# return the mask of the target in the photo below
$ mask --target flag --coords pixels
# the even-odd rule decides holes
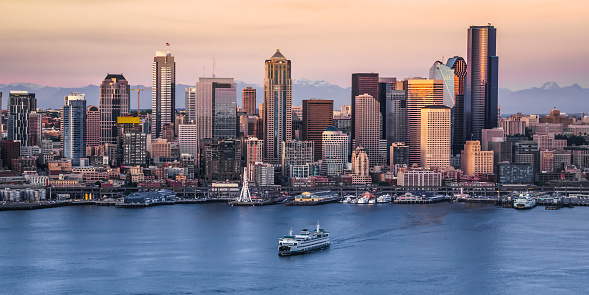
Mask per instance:
[[[170,46],[170,43],[166,43],[166,46]]]

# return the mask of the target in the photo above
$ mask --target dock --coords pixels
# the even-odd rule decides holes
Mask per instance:
[[[227,203],[231,206],[263,206],[276,204],[276,200],[274,199],[266,199],[264,200],[260,200],[242,201],[238,200],[230,201]]]

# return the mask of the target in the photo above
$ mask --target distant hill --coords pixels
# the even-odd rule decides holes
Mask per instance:
[[[589,112],[589,89],[581,87],[577,84],[566,87],[561,87],[554,82],[547,82],[541,87],[514,91],[504,88],[499,89],[499,102],[502,114],[510,114],[519,112],[526,113],[548,113],[551,108],[556,107],[562,112],[571,113]],[[36,93],[39,108],[60,108],[63,104],[64,97],[72,92],[85,93],[89,105],[99,105],[99,86],[95,85],[73,88],[51,87],[28,83],[14,83],[8,85],[0,84],[0,89],[4,94],[3,109],[6,109],[8,93],[12,90],[22,90]],[[300,80],[293,81],[293,105],[302,105],[302,100],[313,98],[334,99],[334,108],[338,109],[340,105],[350,103],[351,88],[345,88],[322,81]],[[257,104],[261,103],[263,99],[263,85],[251,84],[236,80],[238,105],[241,105],[241,92],[243,88],[252,87],[257,90]],[[184,94],[186,88],[191,85],[179,84],[176,88],[176,102],[177,108],[184,108],[185,102]],[[149,108],[151,104],[151,91],[143,91],[142,108]],[[136,93],[132,92],[132,109],[136,104]]]

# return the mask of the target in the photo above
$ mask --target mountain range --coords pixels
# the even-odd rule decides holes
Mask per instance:
[[[561,88],[556,82],[548,82],[540,87],[536,87],[515,91],[505,88],[499,89],[499,102],[502,114],[523,113],[548,113],[554,106],[562,112],[573,113],[589,112],[589,88],[583,88],[577,84]],[[59,108],[63,106],[64,97],[72,92],[85,93],[88,105],[99,105],[99,85],[90,85],[81,87],[67,88],[46,86],[28,83],[13,83],[11,84],[0,84],[0,90],[4,95],[3,101],[7,101],[9,91],[16,90],[28,91],[36,94],[39,108]],[[305,79],[293,80],[293,105],[302,105],[302,100],[312,98],[334,99],[334,109],[339,109],[340,104],[350,104],[351,88],[345,88],[322,81],[313,81]],[[257,102],[261,103],[263,99],[263,85],[251,84],[240,81],[236,81],[238,104],[241,104],[241,92],[243,88],[252,87],[257,90]],[[176,88],[176,108],[184,108],[185,102],[184,94],[187,87],[192,85],[178,84]],[[151,92],[147,89],[143,94],[141,106],[145,109],[151,106]],[[132,92],[131,103],[132,109],[136,108],[136,93]],[[3,102],[3,109],[6,109],[7,102]],[[142,88],[151,88],[139,85]]]

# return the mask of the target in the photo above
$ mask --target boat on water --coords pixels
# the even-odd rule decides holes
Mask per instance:
[[[377,203],[390,203],[392,200],[392,198],[390,194],[386,194],[384,195],[378,196],[376,200]]]
[[[536,205],[536,199],[528,194],[520,194],[514,201],[514,208],[517,209],[530,209],[535,207]]]
[[[361,197],[359,198],[358,199],[357,204],[368,204],[369,202],[369,198],[367,197]]]
[[[346,196],[345,196],[343,200],[340,202],[345,203],[353,203],[353,202],[356,197],[353,195],[348,195]]]
[[[330,246],[329,232],[327,232],[323,229],[321,229],[319,223],[318,223],[315,231],[311,232],[307,229],[303,229],[300,235],[293,235],[292,229],[290,230],[289,235],[285,235],[283,238],[279,238],[278,253],[281,256],[287,256],[306,253],[325,248]]]
[[[358,197],[358,201],[357,204],[375,204],[376,202],[376,196],[375,196],[371,193],[367,191],[368,192],[365,192]]]

